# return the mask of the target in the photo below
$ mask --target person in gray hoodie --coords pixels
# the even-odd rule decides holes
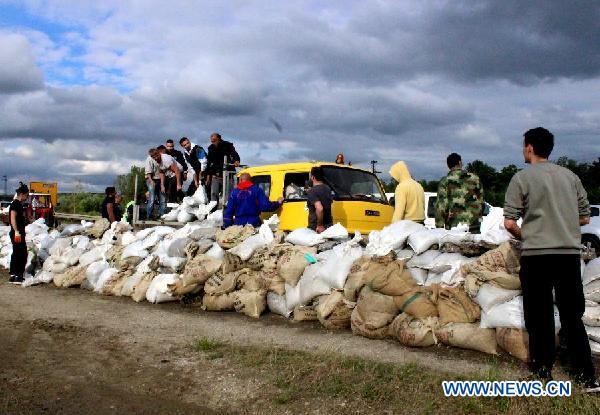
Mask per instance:
[[[587,335],[582,319],[585,308],[585,301],[582,288],[580,260],[581,236],[580,226],[589,223],[590,210],[586,192],[579,178],[569,170],[548,161],[554,145],[554,135],[544,128],[538,127],[524,133],[523,150],[524,161],[531,166],[513,175],[505,195],[504,216],[505,228],[516,238],[522,240],[520,279],[522,288],[525,325],[529,335],[530,369],[535,377],[550,381],[556,353],[553,295],[554,290],[561,323],[561,334],[566,342],[571,367],[570,371],[576,381],[584,386],[586,392],[600,392],[600,385],[596,378]],[[516,222],[519,218],[524,219],[520,228]]]

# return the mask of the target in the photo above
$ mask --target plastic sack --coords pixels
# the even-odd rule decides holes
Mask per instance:
[[[329,239],[343,239],[348,238],[349,235],[347,230],[344,226],[339,223],[336,224],[324,230],[320,235],[322,238]]]
[[[165,220],[163,221],[173,222],[177,221],[179,211],[174,209],[169,212],[161,216],[161,219]]]
[[[504,327],[521,329],[525,329],[525,325],[523,307],[523,296],[518,296],[507,302],[497,305],[486,311],[482,311],[481,316],[481,322],[480,326],[483,328],[495,328]],[[558,332],[561,326],[559,316],[558,309],[554,306],[555,331]]]
[[[512,238],[511,234],[507,231],[503,229],[493,229],[481,234],[475,235],[473,238],[474,242],[478,243],[482,243],[482,242],[493,245],[499,245],[510,240]]]
[[[213,242],[212,246],[206,253],[206,255],[216,259],[223,259],[225,251],[223,250],[217,242]]]
[[[65,227],[62,231],[60,235],[62,237],[72,236],[78,234],[79,234],[85,230],[84,226],[77,224],[70,224]]]
[[[586,285],[596,280],[600,279],[600,257],[594,259],[588,263],[585,267],[582,277],[582,285]]]
[[[237,246],[229,250],[229,252],[237,256],[244,261],[247,261],[253,254],[257,250],[268,245],[274,240],[274,236],[268,224],[265,223],[260,226],[258,234],[250,236]]]
[[[99,279],[104,271],[110,268],[110,266],[106,260],[100,260],[89,265],[86,271],[86,279],[91,287],[96,287]]]
[[[94,292],[99,293],[101,293],[105,284],[119,271],[115,268],[106,268],[106,269],[102,271],[95,283],[96,284],[92,284]],[[90,284],[93,282],[88,280]],[[87,278],[87,274],[86,272],[86,276]]]
[[[393,250],[396,250],[402,248],[411,234],[426,229],[423,225],[407,220],[402,220],[385,227],[382,231],[372,231],[369,235],[369,242],[366,248],[367,255],[384,256]]]
[[[173,257],[182,257],[180,258],[186,257],[185,247],[192,241],[188,238],[178,238],[180,239],[166,240],[164,241],[166,245],[166,255]]]
[[[105,255],[111,247],[111,245],[100,245],[81,255],[79,259],[79,264],[82,266],[87,266],[95,262],[100,260],[105,259]]]
[[[325,238],[324,238],[314,230],[307,228],[299,228],[289,233],[286,238],[286,242],[296,245],[305,246],[312,246],[317,245],[324,242]]]
[[[158,274],[152,281],[146,292],[146,298],[148,302],[154,303],[158,303],[171,301],[175,301],[178,299],[170,294],[169,295],[168,286],[169,284],[173,284],[177,280],[178,276],[177,274]]]
[[[279,295],[273,292],[268,292],[266,297],[267,301],[267,305],[270,311],[276,314],[282,315],[287,318],[291,318],[290,317],[294,309],[295,308],[288,308],[285,295]]]
[[[355,243],[350,242],[344,244],[338,245],[332,249],[332,255],[323,263],[312,265],[312,267],[319,267],[315,276],[332,288],[343,290],[347,277],[354,262],[363,255],[363,249]]]
[[[186,210],[180,210],[177,214],[177,222],[184,223],[190,222],[191,221],[195,219],[195,215],[190,212]]]
[[[204,205],[206,204],[208,200],[205,188],[202,184],[196,190],[194,193],[192,197],[194,201],[196,206],[199,205]],[[185,203],[185,199],[184,197],[184,201]]]
[[[122,253],[121,259],[125,259],[131,257],[137,257],[144,258],[149,255],[148,251],[143,248],[143,244],[139,241],[131,244],[125,247]]]
[[[483,311],[487,311],[495,306],[509,301],[515,297],[520,295],[520,290],[509,290],[490,284],[483,284],[480,288],[477,295],[474,299],[476,303],[480,306]]]
[[[437,228],[435,229],[425,229],[412,233],[408,238],[407,243],[417,255],[422,253],[428,250],[435,244],[439,244],[439,240],[446,232],[446,230]]]
[[[129,231],[127,232],[126,232],[122,235],[121,244],[125,246],[135,242],[137,240],[133,232]]]

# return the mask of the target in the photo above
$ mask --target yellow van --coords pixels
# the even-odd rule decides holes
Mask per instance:
[[[393,214],[393,207],[389,205],[383,186],[376,176],[370,172],[349,166],[323,162],[299,162],[246,168],[237,174],[249,173],[254,183],[263,189],[272,202],[283,196],[286,200],[280,210],[276,212],[280,218],[280,229],[287,231],[308,226],[308,211],[306,193],[311,169],[316,166],[322,166],[326,183],[331,187],[334,201],[332,208],[333,223],[339,222],[351,232],[358,231],[365,234],[373,230],[379,230],[390,224]],[[263,213],[263,219],[267,218],[273,213]]]

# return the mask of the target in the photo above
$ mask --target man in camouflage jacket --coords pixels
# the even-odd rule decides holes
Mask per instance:
[[[447,162],[450,173],[440,181],[438,188],[436,206],[436,227],[450,229],[462,223],[467,224],[471,233],[479,233],[484,206],[483,192],[478,175],[464,171],[461,156],[455,153],[448,155]]]

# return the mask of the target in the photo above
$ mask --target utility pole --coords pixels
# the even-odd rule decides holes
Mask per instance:
[[[372,173],[375,174],[381,173],[381,172],[376,170],[376,166],[375,165],[379,162],[376,160],[371,160],[371,163],[370,161],[372,168]]]
[[[4,195],[8,195],[7,179],[7,175],[3,175],[2,178],[2,179],[4,182]]]

